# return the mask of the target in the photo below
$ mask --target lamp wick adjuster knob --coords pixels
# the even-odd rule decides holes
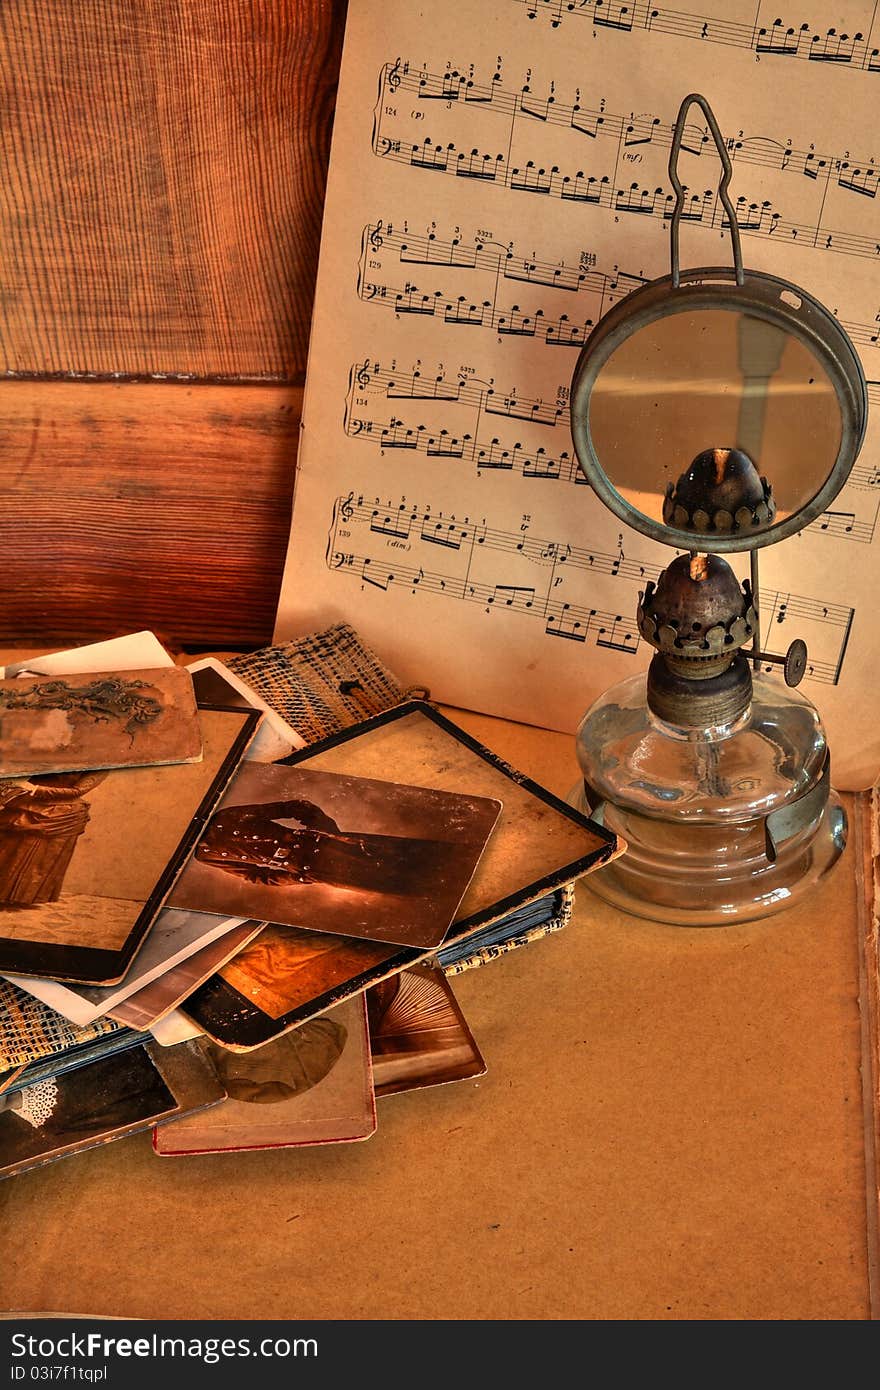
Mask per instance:
[[[788,686],[793,688],[800,684],[806,672],[808,661],[808,653],[806,643],[801,639],[795,639],[790,645],[784,656],[762,652],[758,653],[757,660],[763,663],[782,665],[785,682]]]

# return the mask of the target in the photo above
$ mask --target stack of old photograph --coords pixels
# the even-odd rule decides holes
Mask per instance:
[[[487,1066],[452,990],[454,975],[564,926],[570,914],[574,882],[618,853],[616,839],[478,743],[424,698],[407,698],[347,627],[224,663],[210,657],[185,665],[148,632],[44,656],[0,672],[0,1177],[148,1130],[156,1155],[173,1157],[365,1140],[377,1127],[377,1097],[479,1077]]]

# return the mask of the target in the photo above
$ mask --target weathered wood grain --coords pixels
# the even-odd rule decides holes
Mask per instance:
[[[5,151],[0,179],[0,374],[154,374],[301,381],[305,366],[330,132],[345,10],[342,0],[37,0],[4,0],[0,6],[0,97]]]
[[[270,640],[287,539],[302,393],[296,387],[32,382],[6,382],[0,390],[0,556],[0,641],[36,645],[75,642],[148,627],[181,644],[258,645]]]

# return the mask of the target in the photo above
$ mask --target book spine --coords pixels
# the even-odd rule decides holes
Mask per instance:
[[[574,885],[568,885],[561,893],[561,904],[558,914],[544,923],[518,936],[512,937],[502,942],[483,947],[443,968],[447,977],[454,976],[487,963],[509,952],[534,942],[565,927],[568,923],[572,913],[574,898]]]

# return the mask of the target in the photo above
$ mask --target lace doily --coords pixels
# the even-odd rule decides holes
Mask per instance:
[[[41,1126],[52,1116],[58,1097],[58,1087],[55,1079],[49,1078],[23,1089],[20,1093],[21,1103],[17,1113],[35,1129]]]

